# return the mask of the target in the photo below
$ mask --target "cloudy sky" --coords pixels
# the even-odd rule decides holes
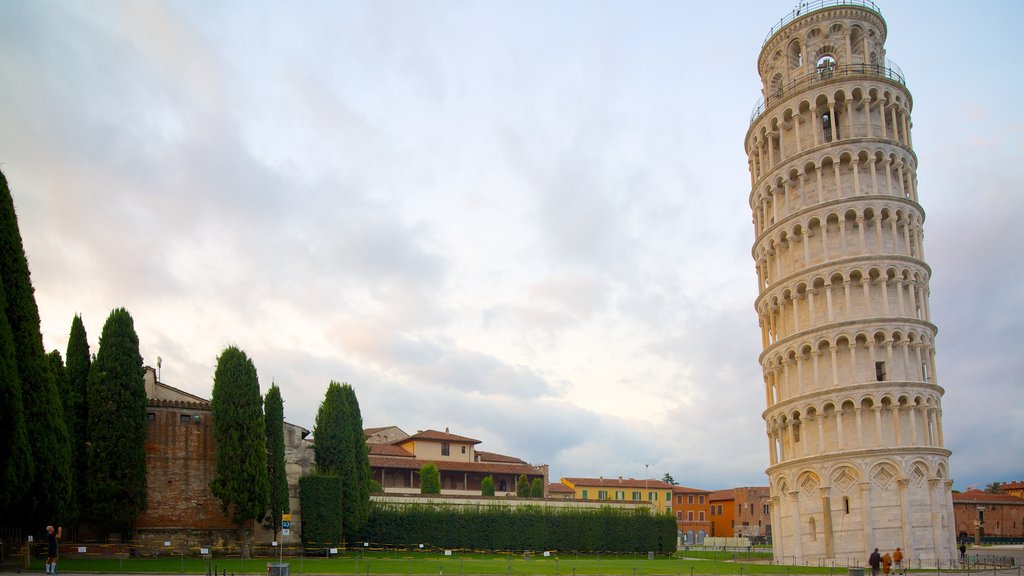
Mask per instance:
[[[742,143],[761,85],[754,66],[765,34],[794,7],[791,2],[585,1],[148,2],[0,1],[0,165],[12,188],[33,276],[46,348],[65,350],[72,316],[82,313],[93,351],[109,310],[123,305],[132,313],[147,365],[162,357],[162,381],[209,398],[216,358],[226,345],[238,345],[254,359],[264,391],[274,381],[283,389],[286,419],[309,428],[330,380],[354,384],[366,426],[445,429],[482,440],[480,448],[550,465],[553,481],[562,476],[672,476],[682,484],[709,489],[766,484],[767,448],[757,326],[748,171]],[[1015,56],[1024,3],[891,1],[879,5],[889,25],[888,56],[902,67],[915,100],[913,118],[929,262],[947,445],[956,486],[1024,478],[1024,275],[1018,250],[1024,246],[1024,146],[1024,73]]]

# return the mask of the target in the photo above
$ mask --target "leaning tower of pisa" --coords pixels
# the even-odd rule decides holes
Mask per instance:
[[[901,546],[913,566],[948,561],[956,557],[948,450],[943,447],[940,388],[935,370],[934,341],[937,330],[929,312],[929,267],[925,259],[922,228],[925,216],[917,190],[917,161],[911,138],[912,99],[901,70],[885,56],[887,26],[877,6],[868,0],[818,0],[793,11],[769,31],[758,58],[763,98],[755,110],[745,140],[751,178],[750,204],[755,232],[753,248],[759,291],[755,304],[763,339],[762,365],[765,389],[773,543],[776,558],[789,562],[864,562],[873,548],[889,552]]]

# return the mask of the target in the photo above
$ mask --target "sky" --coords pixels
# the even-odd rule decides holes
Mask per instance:
[[[745,134],[761,88],[755,64],[766,33],[795,7],[790,1],[710,2],[630,0],[196,2],[0,0],[0,165],[12,190],[38,302],[45,348],[65,351],[73,315],[81,313],[94,353],[108,312],[122,306],[132,313],[146,365],[161,363],[162,382],[209,398],[217,356],[233,344],[254,359],[263,392],[274,382],[282,389],[286,420],[311,429],[329,381],[349,382],[356,389],[365,425],[445,430],[482,441],[477,448],[550,465],[550,476],[672,477],[683,485],[707,489],[767,484],[768,459],[757,316]],[[1013,63],[1024,3],[891,0],[878,5],[888,24],[887,56],[902,68],[914,100],[912,119],[931,285],[944,432],[956,489],[1024,478],[1024,284],[1018,249],[1024,245],[1024,141],[1024,67]]]

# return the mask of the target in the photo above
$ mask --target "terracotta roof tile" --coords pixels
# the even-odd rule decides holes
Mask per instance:
[[[401,447],[396,445],[384,444],[366,444],[370,449],[369,454],[373,456],[377,455],[382,456],[415,458],[415,455]]]
[[[713,491],[709,497],[709,500],[712,501],[731,500],[735,499],[734,489],[724,489],[722,490]]]
[[[685,486],[674,485],[672,488],[673,493],[684,493],[705,494],[709,494],[713,491],[701,489],[685,487]]]
[[[1006,494],[992,494],[979,490],[970,490],[966,492],[952,494],[952,498],[954,502],[968,503],[977,502],[997,503],[1018,504],[1024,504],[1024,498],[1019,497]]]
[[[407,438],[401,440],[401,442],[412,440],[426,440],[445,441],[478,444],[482,441],[435,430],[423,430]]]
[[[526,464],[524,460],[515,457],[503,455],[495,453],[476,450],[475,454],[480,457],[480,461],[493,462],[515,463]]]
[[[557,493],[574,494],[574,491],[567,486],[561,483],[548,483],[548,494]]]

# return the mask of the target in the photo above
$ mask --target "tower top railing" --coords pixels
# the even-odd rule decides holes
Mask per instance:
[[[792,21],[804,15],[820,10],[837,6],[855,6],[865,8],[874,12],[881,16],[881,12],[875,3],[870,0],[817,0],[810,2],[799,2],[797,7],[772,27],[766,36],[762,45],[767,44],[771,37],[787,24]]]
[[[774,90],[768,98],[760,98],[751,113],[750,121],[751,125],[771,106],[798,91],[802,90],[811,84],[841,78],[863,76],[885,78],[906,86],[902,70],[893,61],[886,59],[886,66],[870,64],[855,64],[823,68],[790,81],[789,83]]]

